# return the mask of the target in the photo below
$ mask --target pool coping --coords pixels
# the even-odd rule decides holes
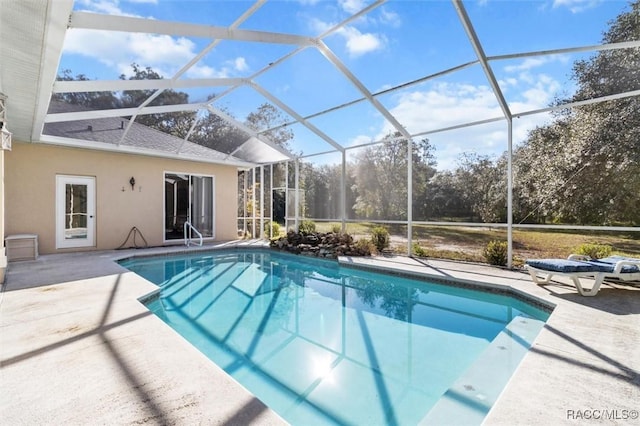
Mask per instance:
[[[5,396],[0,404],[0,417],[20,423],[43,423],[44,419],[73,422],[131,423],[145,419],[158,423],[158,417],[177,424],[207,423],[282,424],[282,420],[229,378],[153,317],[141,317],[143,308],[137,299],[152,292],[155,286],[115,264],[115,260],[133,256],[191,253],[216,248],[266,248],[262,241],[237,241],[206,247],[174,247],[40,256],[36,261],[10,263],[0,302],[0,357],[3,362],[0,372]],[[398,268],[423,270],[445,280],[464,281],[472,285],[489,278],[498,286],[507,286],[515,293],[556,307],[546,324],[485,420],[484,424],[570,424],[596,410],[621,417],[632,414],[640,397],[640,349],[636,343],[640,340],[640,289],[613,284],[604,286],[596,297],[588,298],[576,295],[574,288],[560,281],[544,287],[535,286],[524,272],[431,259],[393,258],[347,259],[347,263],[373,263],[386,270],[393,264]],[[96,314],[76,304],[89,302],[101,308],[106,300],[112,302],[107,330],[97,342],[81,345],[86,334],[70,325],[95,322]],[[125,359],[141,360],[128,370],[112,361],[105,370],[105,347],[119,342],[118,351]],[[75,378],[90,378],[104,386],[95,389],[92,399],[83,398],[92,382],[82,388],[73,385]],[[166,359],[149,359],[145,355],[159,347],[169,350]],[[190,401],[167,399],[174,391]],[[128,373],[140,380],[113,380]],[[149,377],[151,371],[160,371],[157,377]],[[81,361],[69,364],[76,357],[82,356]],[[137,318],[129,323],[123,322],[129,318]],[[113,297],[115,285],[119,292]]]
[[[352,258],[339,258],[339,264],[348,268],[363,270],[375,271],[391,275],[414,279],[418,278],[432,282],[450,286],[491,293],[508,296],[538,308],[548,313],[552,313],[556,305],[548,301],[522,291],[509,285],[488,283],[474,280],[466,279],[444,278],[435,274],[431,274],[426,271],[420,271],[393,269],[367,264],[360,264]]]
[[[342,267],[368,271],[374,271],[390,275],[413,279],[428,280],[435,283],[461,288],[503,295],[512,297],[520,301],[531,305],[550,314],[557,305],[539,297],[531,295],[521,290],[508,285],[487,283],[481,281],[466,279],[445,278],[429,272],[409,269],[391,268],[365,262],[361,262],[357,259],[370,259],[370,257],[361,257],[341,256],[336,259],[324,258],[308,255],[299,255],[272,249],[267,246],[235,246],[233,247],[222,247],[202,248],[196,252],[187,250],[189,249],[173,252],[154,254],[152,253],[128,256],[116,259],[116,263],[134,259],[173,257],[175,256],[200,254],[219,251],[254,250],[269,252],[281,253],[292,256],[301,256],[311,259],[317,259],[329,262],[333,262]],[[157,295],[158,290],[139,299],[143,303]]]

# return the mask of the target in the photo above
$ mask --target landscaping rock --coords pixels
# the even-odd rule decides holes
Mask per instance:
[[[270,247],[275,249],[282,250],[297,254],[335,259],[339,256],[343,255],[358,256],[367,256],[371,254],[365,250],[359,249],[354,243],[353,237],[349,234],[332,232],[324,233],[317,232],[309,233],[298,233],[294,231],[288,231],[286,236],[281,237],[270,242]]]

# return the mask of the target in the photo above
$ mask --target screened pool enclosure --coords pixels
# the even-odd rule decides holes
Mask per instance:
[[[41,92],[43,108],[33,111],[35,126],[18,112],[9,124],[16,137],[59,145],[141,153],[237,166],[238,170],[238,230],[241,235],[270,237],[270,222],[278,222],[283,229],[295,229],[302,220],[312,220],[320,227],[364,234],[367,226],[382,225],[390,230],[398,252],[411,254],[416,246],[456,228],[489,231],[508,243],[510,266],[514,252],[514,230],[569,230],[586,233],[617,232],[639,239],[640,216],[640,3],[548,0],[536,2],[355,0],[321,1],[228,1],[86,2],[29,0],[3,7],[3,49],[24,50],[25,64],[33,54],[10,22],[47,21],[48,56],[38,77],[39,84],[53,89]],[[99,118],[121,119],[123,135],[119,140],[101,141],[62,137],[55,130],[66,123]],[[180,199],[182,184],[201,188],[214,184],[196,177],[166,175],[167,189],[176,198],[165,208],[173,230],[185,219]],[[173,137],[147,146],[135,140],[132,123],[147,125]],[[19,87],[28,83],[12,75],[3,77],[3,87]],[[202,197],[201,211],[214,209],[207,197]],[[200,217],[201,226],[211,234],[211,223]],[[21,99],[9,96],[19,112]]]

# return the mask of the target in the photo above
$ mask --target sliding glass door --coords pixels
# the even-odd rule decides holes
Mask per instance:
[[[187,221],[206,238],[215,238],[214,219],[214,184],[215,180],[213,176],[208,176],[173,173],[165,173],[165,240],[184,239],[184,225]]]

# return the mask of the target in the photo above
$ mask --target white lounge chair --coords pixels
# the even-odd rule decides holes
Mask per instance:
[[[617,256],[612,256],[601,259],[592,259],[587,256],[573,254],[566,259],[531,259],[526,261],[526,267],[534,283],[539,285],[548,284],[554,275],[570,278],[581,296],[595,296],[605,279],[614,279],[628,281],[640,280],[640,259]],[[582,285],[581,278],[589,278],[594,280],[594,285],[588,290]]]

